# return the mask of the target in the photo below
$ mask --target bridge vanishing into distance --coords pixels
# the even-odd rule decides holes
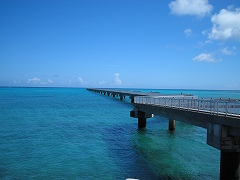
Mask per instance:
[[[174,131],[176,127],[176,120],[182,122],[201,127],[207,129],[207,144],[221,151],[220,160],[220,180],[240,179],[240,99],[199,99],[197,96],[180,94],[181,95],[163,95],[159,93],[147,92],[108,89],[98,89],[90,88],[87,90],[114,97],[120,97],[121,100],[127,96],[131,99],[131,103],[133,103],[134,109],[130,112],[130,116],[138,119],[138,128],[146,128],[146,119],[157,115],[165,117],[169,119],[169,130]]]

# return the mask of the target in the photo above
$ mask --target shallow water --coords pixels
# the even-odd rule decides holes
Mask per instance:
[[[131,118],[129,114],[133,107],[128,99],[121,101],[117,98],[110,97],[87,91],[86,89],[70,88],[0,88],[0,166],[0,179],[124,179],[128,178],[151,179],[219,179],[219,163],[220,151],[211,147],[206,144],[206,130],[201,128],[178,122],[176,126],[176,131],[171,134],[168,130],[168,119],[158,116],[147,120],[147,128],[143,130],[138,130],[137,125],[137,119]],[[165,94],[187,93],[197,95],[200,97],[211,97],[240,98],[240,91],[212,91],[166,90],[153,90]]]

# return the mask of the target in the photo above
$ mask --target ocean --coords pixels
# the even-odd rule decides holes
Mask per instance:
[[[137,125],[137,119],[129,117],[133,107],[128,98],[122,101],[118,98],[109,97],[80,88],[0,88],[0,179],[12,180],[19,179],[89,179],[124,180],[128,178],[134,178],[143,180],[168,179],[197,179],[219,179],[219,173],[220,151],[206,144],[206,129],[179,122],[176,123],[176,129],[173,133],[168,131],[168,119],[158,116],[148,119],[146,129],[138,130]],[[174,90],[157,90],[143,89],[140,91],[152,91],[164,94],[178,94],[183,93],[196,95],[201,98],[240,98],[240,91]]]

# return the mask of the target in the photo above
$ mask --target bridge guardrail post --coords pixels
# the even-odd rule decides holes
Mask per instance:
[[[225,115],[226,117],[228,113],[228,111],[227,113],[228,109],[228,103],[226,102]]]
[[[213,104],[212,106],[213,102],[211,98],[210,103],[210,114],[213,114]]]
[[[237,104],[237,100],[235,103],[235,113],[238,114],[239,114],[238,111]]]
[[[214,101],[213,104],[213,114],[215,114],[216,110],[216,101]]]
[[[216,101],[213,101],[213,115],[216,111]]]
[[[198,101],[198,110],[199,112],[200,105],[199,101],[200,102],[198,99],[197,103]]]
[[[240,115],[240,104],[239,103],[240,101],[238,101],[238,105],[237,105],[236,106],[237,110],[237,114]],[[237,104],[237,101],[236,103]]]

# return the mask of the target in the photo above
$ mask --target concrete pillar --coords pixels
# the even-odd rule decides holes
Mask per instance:
[[[240,178],[240,152],[227,152],[221,151],[220,164],[220,180],[239,180]]]
[[[145,128],[147,124],[147,118],[152,118],[153,116],[153,114],[152,113],[148,113],[140,111],[136,108],[133,109],[135,110],[130,111],[130,116],[136,118],[138,118],[138,128]]]
[[[115,94],[111,94],[113,95],[114,98],[115,96]]]
[[[144,112],[140,111],[138,111],[138,128],[145,128],[146,126],[146,117]]]
[[[176,126],[176,121],[172,119],[169,119],[169,131],[174,131]]]
[[[123,100],[123,96],[121,94],[120,96],[120,100]]]
[[[145,128],[146,126],[146,118],[138,118],[138,128]]]
[[[131,101],[131,103],[134,103],[134,97],[130,97]]]
[[[138,118],[138,128],[145,128],[146,126],[146,119],[148,118],[152,118],[154,115],[152,113],[148,113],[140,111],[136,108],[133,109],[135,110],[130,111],[130,116],[136,118]]]

